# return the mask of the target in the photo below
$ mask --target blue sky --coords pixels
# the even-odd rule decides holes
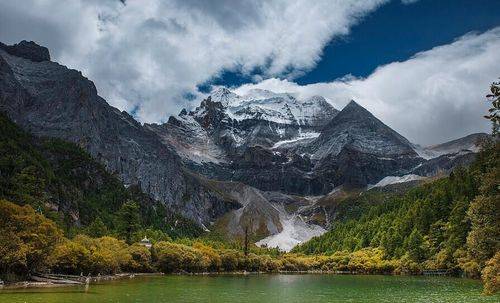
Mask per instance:
[[[497,0],[260,0],[129,0],[124,3],[117,0],[73,0],[61,5],[59,0],[0,0],[0,41],[12,44],[24,39],[35,41],[49,48],[53,60],[80,71],[95,83],[98,93],[118,109],[127,111],[140,121],[162,123],[185,107],[194,107],[217,85],[227,86],[242,94],[255,87],[296,94],[299,99],[320,94],[340,110],[350,99],[354,99],[391,127],[415,143],[433,144],[472,133],[489,130],[489,124],[481,117],[487,109],[487,102],[482,102],[491,82],[499,78],[498,57],[500,46],[500,17]]]
[[[322,58],[312,70],[308,71],[302,76],[294,79],[297,84],[304,84],[331,81],[349,74],[359,77],[366,77],[378,67],[392,62],[405,60],[417,53],[441,45],[450,43],[459,37],[471,31],[483,32],[500,24],[500,13],[498,13],[498,0],[421,0],[413,3],[405,4],[399,1],[393,1],[382,6],[372,13],[364,17],[360,23],[352,28],[347,36],[333,38],[324,48]],[[224,71],[222,75],[208,82],[217,85],[238,86],[252,81],[253,74],[249,75],[238,72]]]

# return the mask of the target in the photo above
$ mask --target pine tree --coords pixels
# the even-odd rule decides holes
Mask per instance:
[[[423,248],[423,238],[420,232],[415,228],[407,239],[406,247],[408,255],[412,261],[419,263],[420,262],[425,259],[425,252]]]
[[[127,243],[131,244],[132,240],[133,234],[139,230],[141,226],[139,210],[139,207],[136,202],[132,201],[128,201],[123,204],[119,211],[117,215],[117,225],[119,234]]]
[[[96,238],[104,236],[108,234],[108,230],[106,226],[103,222],[101,218],[97,217],[86,229],[86,234],[92,237]]]

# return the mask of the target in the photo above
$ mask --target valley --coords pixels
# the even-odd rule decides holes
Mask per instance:
[[[475,134],[435,146],[422,148],[408,141],[354,101],[341,110],[336,109],[320,95],[303,100],[287,93],[276,93],[264,90],[253,90],[241,96],[223,87],[213,92],[193,110],[182,110],[179,115],[170,117],[165,124],[140,124],[131,116],[112,107],[99,97],[93,84],[80,73],[50,61],[48,50],[29,41],[12,46],[3,46],[0,59],[2,75],[0,108],[17,124],[36,136],[57,138],[71,142],[83,148],[109,172],[116,175],[126,187],[136,186],[156,201],[206,230],[216,229],[226,235],[228,240],[240,238],[248,225],[256,243],[286,250],[326,231],[332,218],[316,201],[330,193],[358,191],[399,183],[446,175],[457,166],[469,164],[478,150],[477,142],[487,134]],[[66,211],[75,213],[75,208]],[[320,221],[314,217],[325,217]]]
[[[51,61],[47,48],[25,41],[11,46],[0,44],[0,121],[2,140],[0,196],[6,224],[46,235],[47,242],[37,243],[53,253],[32,256],[29,247],[25,247],[27,261],[5,263],[3,271],[15,277],[26,277],[31,270],[69,273],[166,272],[230,272],[237,271],[276,272],[343,272],[373,274],[404,273],[415,274],[438,269],[452,275],[464,271],[471,277],[479,277],[481,270],[491,268],[497,255],[491,242],[497,230],[481,223],[483,214],[495,225],[494,215],[481,205],[481,200],[494,201],[498,195],[495,188],[479,184],[478,179],[494,180],[498,171],[498,142],[490,135],[479,133],[424,148],[411,142],[352,99],[343,109],[336,109],[322,96],[301,99],[291,94],[258,89],[239,95],[226,88],[215,89],[192,110],[185,109],[162,124],[142,124],[127,113],[111,106],[99,96],[93,83],[79,72]],[[26,223],[34,220],[45,222],[46,230]],[[471,245],[471,241],[485,243],[478,253]],[[26,236],[15,243],[24,244],[34,240]],[[141,245],[141,241],[153,246],[153,253]],[[17,228],[3,237],[16,237]],[[27,218],[25,223],[16,223],[20,217]],[[481,232],[492,233],[485,240]],[[69,262],[75,254],[82,257]]]

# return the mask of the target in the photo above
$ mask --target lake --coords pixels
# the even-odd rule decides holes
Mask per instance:
[[[235,302],[239,303],[254,302],[262,303],[269,302],[309,302],[313,303],[336,302],[465,302],[500,302],[500,296],[481,296],[481,282],[474,280],[445,277],[373,276],[313,274],[265,274],[261,275],[230,275],[192,276],[172,275],[143,277],[92,284],[87,289],[83,286],[71,287],[6,290],[0,290],[0,303],[21,302],[36,302],[45,303],[62,302],[66,303],[81,302],[167,302],[171,303],[186,302]]]

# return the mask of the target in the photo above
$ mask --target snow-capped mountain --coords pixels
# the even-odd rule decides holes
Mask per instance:
[[[228,235],[238,237],[249,224],[253,232],[258,235],[257,243],[287,249],[325,231],[329,223],[329,214],[320,198],[311,198],[339,192],[339,188],[355,187],[360,191],[370,184],[380,187],[448,172],[458,165],[466,165],[474,158],[476,135],[435,146],[421,148],[413,144],[379,120],[357,103],[351,101],[340,113],[326,100],[318,95],[304,100],[290,93],[277,93],[265,90],[251,90],[242,96],[223,88],[215,91],[192,110],[183,110],[179,115],[170,117],[167,123],[142,125],[130,115],[111,106],[98,95],[94,84],[79,72],[50,61],[48,50],[30,41],[11,46],[0,43],[0,109],[13,121],[36,136],[59,138],[79,145],[111,172],[117,175],[126,185],[136,185],[148,196],[164,204],[164,206],[210,230],[221,229]]]
[[[226,114],[231,118],[238,121],[247,120],[263,120],[281,124],[297,125],[303,127],[322,128],[339,112],[321,96],[313,96],[304,100],[298,99],[289,93],[275,93],[268,90],[256,89],[252,89],[246,94],[241,96],[234,93],[225,88],[221,88],[211,93],[211,100],[215,102],[220,102],[226,110]]]
[[[320,130],[339,112],[323,98],[315,96],[302,101],[287,93],[275,93],[265,90],[252,90],[242,96],[236,94],[225,88],[220,88],[214,92],[197,107],[191,111],[184,110],[177,116],[170,118],[167,124],[160,125],[151,124],[147,126],[158,134],[164,142],[174,146],[181,156],[199,164],[211,162],[217,163],[229,161],[228,156],[241,153],[248,147],[259,145],[268,148],[277,147],[306,139],[316,138],[320,134]]]
[[[162,125],[146,125],[152,130],[168,145],[172,146],[191,168],[211,178],[239,181],[263,190],[276,190],[288,193],[307,195],[325,194],[340,185],[359,187],[375,184],[387,176],[400,176],[417,173],[425,169],[426,175],[461,162],[450,158],[435,160],[426,165],[431,153],[436,157],[448,151],[457,149],[459,145],[468,145],[471,139],[423,149],[419,148],[375,117],[371,113],[354,101],[349,102],[340,112],[331,106],[323,97],[317,96],[302,100],[289,93],[275,93],[267,90],[253,89],[243,95],[239,95],[225,88],[219,88],[201,102],[199,106],[190,111],[185,110]]]

